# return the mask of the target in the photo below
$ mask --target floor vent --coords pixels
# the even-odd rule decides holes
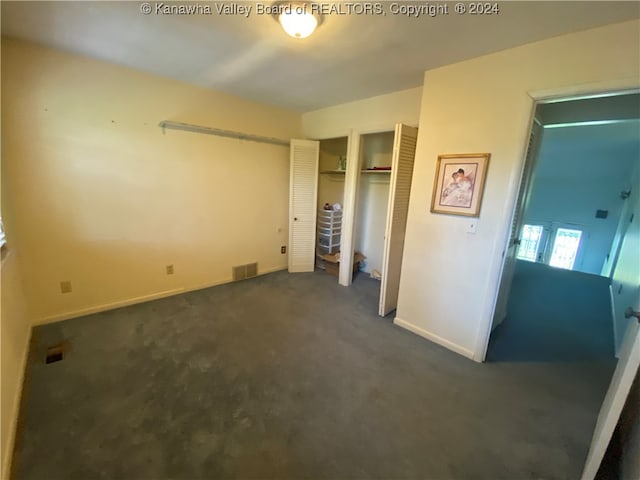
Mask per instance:
[[[66,347],[65,348],[65,343],[61,343],[47,348],[45,362],[47,364],[54,363],[60,361],[64,359]]]
[[[256,277],[258,273],[258,266],[257,262],[248,264],[237,266],[232,267],[232,275],[233,281],[238,281],[254,277]]]

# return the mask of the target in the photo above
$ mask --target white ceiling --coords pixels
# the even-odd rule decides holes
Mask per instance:
[[[500,15],[484,16],[458,15],[453,12],[454,3],[449,3],[449,15],[414,18],[390,14],[390,2],[383,2],[385,15],[333,15],[325,17],[324,22],[313,36],[302,41],[287,37],[272,16],[255,14],[256,2],[236,1],[227,3],[253,6],[253,13],[247,18],[237,15],[222,16],[215,13],[215,2],[199,2],[213,7],[213,15],[142,15],[139,1],[12,2],[2,1],[2,34],[90,56],[95,58],[295,110],[306,111],[422,85],[424,70],[550,37],[640,17],[640,3],[635,1],[499,2]]]

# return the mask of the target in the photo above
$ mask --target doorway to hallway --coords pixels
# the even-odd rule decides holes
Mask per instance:
[[[500,289],[487,355],[488,362],[530,359],[574,359],[613,358],[625,332],[615,330],[612,315],[612,291],[618,254],[628,223],[630,198],[633,194],[634,179],[640,175],[638,170],[640,121],[638,115],[640,96],[636,93],[623,95],[538,104],[536,109],[521,189]]]

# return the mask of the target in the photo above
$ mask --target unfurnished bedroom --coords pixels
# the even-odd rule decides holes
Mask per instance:
[[[640,2],[275,2],[1,1],[1,425],[2,479],[521,479],[637,479],[640,475],[640,381]]]

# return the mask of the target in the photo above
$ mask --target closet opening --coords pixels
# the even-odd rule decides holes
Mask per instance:
[[[320,269],[337,277],[340,285],[350,286],[357,271],[361,271],[381,281],[378,314],[386,317],[397,305],[405,233],[417,136],[417,128],[397,123],[394,130],[370,132],[352,132],[344,136],[319,140],[292,139],[291,143],[289,239],[289,273],[311,272]]]
[[[318,183],[316,229],[316,268],[323,270],[327,273],[338,277],[343,221],[343,216],[345,185],[345,175],[347,162],[348,136],[319,140]]]
[[[417,135],[417,128],[396,124],[395,130],[363,133],[359,135],[358,164],[355,186],[356,190],[355,207],[353,253],[354,264],[358,262],[360,270],[372,278],[380,281],[380,289],[378,297],[378,314],[383,317],[395,310],[397,305],[406,226]]]
[[[375,279],[380,280],[383,272],[383,257],[385,242],[385,233],[389,199],[391,170],[394,140],[394,131],[365,134],[361,136],[359,156],[360,177],[358,187],[355,228],[354,259],[360,253],[362,258],[358,269]]]

